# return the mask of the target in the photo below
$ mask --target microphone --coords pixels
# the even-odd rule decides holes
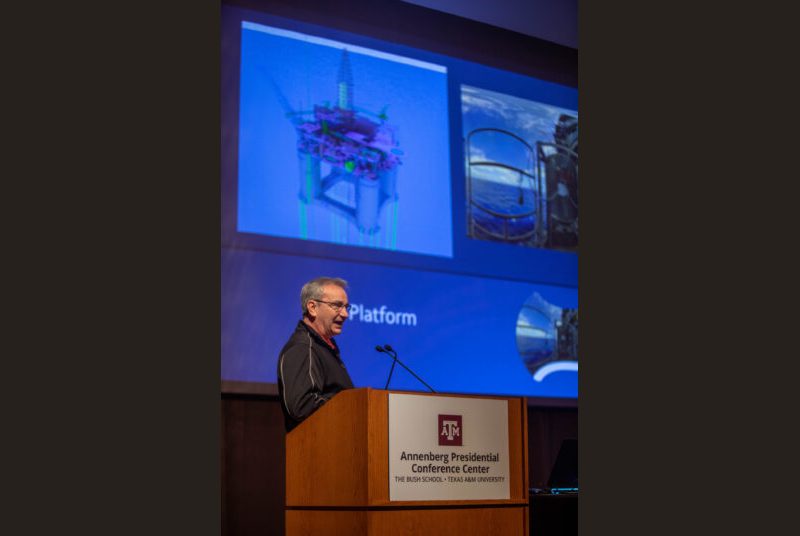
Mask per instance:
[[[380,344],[374,348],[380,353],[387,353],[393,360],[392,366],[384,390],[388,389],[389,382],[393,373],[395,365],[399,364],[415,377],[419,381],[427,387],[432,393],[436,393],[436,391],[403,363],[398,359],[396,351],[388,344],[384,344],[381,348]]]
[[[376,350],[379,352],[386,353],[392,358],[392,365],[385,385],[384,390],[387,390],[397,361],[396,353],[394,353],[389,345],[384,345],[384,347],[376,346]]]

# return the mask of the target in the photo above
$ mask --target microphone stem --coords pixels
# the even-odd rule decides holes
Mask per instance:
[[[397,358],[397,354],[393,352],[392,355],[394,362],[398,363],[410,373],[419,381],[427,387],[432,393],[436,393],[436,391],[404,364]],[[387,384],[388,386],[388,381]]]
[[[397,357],[392,356],[393,358],[393,362],[390,371],[384,390],[387,390],[397,361]]]

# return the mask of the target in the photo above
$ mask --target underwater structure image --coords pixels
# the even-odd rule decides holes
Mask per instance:
[[[577,248],[578,242],[578,123],[577,118],[562,114],[555,127],[553,142],[537,142],[537,174],[544,177],[546,192],[545,212],[547,220],[545,246],[552,248],[561,248],[568,249]]]
[[[551,120],[548,138],[531,139],[529,133],[516,131],[514,124],[501,125],[473,128],[465,134],[465,147],[467,186],[467,235],[472,238],[513,243],[527,246],[576,251],[578,246],[578,118],[561,112],[554,124]],[[536,117],[538,131],[546,121],[545,117]]]
[[[549,373],[567,370],[577,371],[578,365],[578,310],[559,307],[549,303],[535,292],[524,303],[519,313],[516,326],[516,338],[517,348],[523,362],[535,380],[540,381]]]
[[[319,203],[340,214],[355,224],[360,232],[370,234],[377,233],[380,211],[386,202],[397,200],[397,172],[403,153],[396,138],[395,129],[387,123],[386,107],[377,114],[354,107],[354,84],[348,51],[343,48],[338,72],[335,104],[325,103],[315,105],[311,111],[294,111],[284,102],[287,116],[292,122],[297,134],[297,154],[299,165],[299,197],[302,203]],[[350,195],[342,195],[345,186]]]

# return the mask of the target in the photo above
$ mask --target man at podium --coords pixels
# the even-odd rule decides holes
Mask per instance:
[[[278,385],[287,433],[291,430],[341,390],[353,388],[353,383],[340,356],[340,351],[333,337],[341,334],[344,323],[349,316],[350,305],[346,291],[347,282],[341,278],[319,277],[308,282],[301,289],[302,318],[280,353],[278,364]]]

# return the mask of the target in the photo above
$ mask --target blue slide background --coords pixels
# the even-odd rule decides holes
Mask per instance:
[[[223,297],[222,323],[223,379],[273,383],[277,381],[276,367],[279,351],[300,318],[299,288],[308,280],[322,273],[340,276],[350,281],[349,298],[351,303],[371,308],[386,305],[388,310],[415,313],[417,326],[390,325],[363,322],[351,317],[337,341],[355,385],[384,388],[391,364],[390,358],[373,350],[376,345],[389,343],[397,351],[401,360],[437,391],[562,397],[577,395],[577,374],[573,372],[555,372],[539,383],[534,381],[519,356],[516,346],[516,326],[519,310],[530,295],[537,292],[549,302],[560,307],[577,308],[577,290],[550,286],[301,257],[291,258],[277,254],[232,249],[223,256]],[[426,389],[404,369],[396,367],[390,388],[419,391]]]

